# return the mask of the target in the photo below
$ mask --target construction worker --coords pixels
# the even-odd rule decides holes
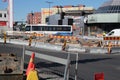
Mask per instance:
[[[108,43],[108,54],[110,54],[112,50],[111,51],[112,46],[112,42],[110,40]]]
[[[106,34],[107,33],[103,32],[103,36],[106,36]]]
[[[30,36],[29,41],[29,46],[31,46],[32,40],[32,36]]]
[[[62,47],[62,50],[65,51],[67,41],[65,40],[64,39],[64,43]]]

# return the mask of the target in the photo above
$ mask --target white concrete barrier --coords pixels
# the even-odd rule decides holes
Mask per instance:
[[[95,48],[91,48],[90,50],[90,53],[92,53],[99,54],[97,53],[103,54],[108,53],[108,52],[107,48],[104,48],[99,47]]]

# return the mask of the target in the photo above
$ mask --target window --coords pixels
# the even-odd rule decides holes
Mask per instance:
[[[114,31],[110,31],[112,32],[108,33],[108,35],[113,35],[114,33]]]
[[[32,30],[34,31],[38,31],[39,29],[38,28],[40,27],[36,26],[32,26]]]
[[[0,13],[0,17],[2,17],[2,13]]]
[[[30,26],[26,26],[25,31],[30,31]]]
[[[6,14],[4,14],[5,19],[6,18]]]

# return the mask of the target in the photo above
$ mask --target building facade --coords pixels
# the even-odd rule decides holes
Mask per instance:
[[[44,24],[46,23],[46,18],[51,15],[58,14],[62,13],[60,12],[64,12],[67,14],[65,15],[72,16],[79,16],[77,17],[81,16],[81,12],[85,11],[89,11],[90,12],[94,10],[94,8],[92,7],[85,7],[85,5],[74,6],[72,5],[68,5],[64,6],[54,6],[50,8],[41,8],[41,23]]]
[[[88,24],[87,24],[90,29],[91,32],[96,32],[97,30],[97,33],[102,33],[103,31],[108,32],[112,30],[113,29],[120,28],[120,0],[109,0],[104,3],[96,10],[94,14],[90,15],[88,15]]]
[[[0,33],[6,30],[8,30],[8,17],[7,10],[0,10]]]
[[[30,24],[41,24],[41,12],[33,12],[35,13],[31,12],[33,13],[28,13],[27,18],[27,23]]]

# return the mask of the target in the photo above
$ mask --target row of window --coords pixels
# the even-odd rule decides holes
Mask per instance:
[[[39,26],[32,26],[32,30],[35,31],[71,31],[71,27],[54,27],[56,26],[52,27],[47,26],[49,27]],[[29,26],[27,26],[26,29],[26,31],[30,31],[31,27]]]
[[[2,14],[4,13],[0,13],[0,17],[2,17],[6,18],[6,13]]]
[[[120,13],[120,6],[107,6],[103,7],[101,7],[95,12],[98,13]]]

